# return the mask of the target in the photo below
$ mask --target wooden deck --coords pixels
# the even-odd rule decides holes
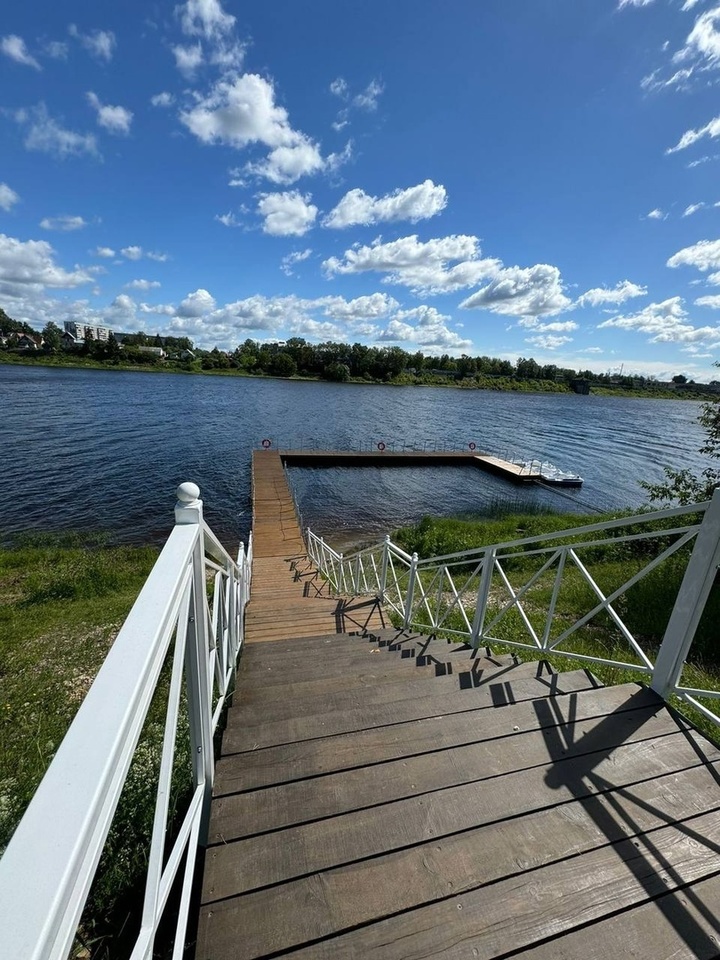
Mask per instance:
[[[321,583],[307,561],[277,453],[254,457],[256,561],[247,637],[217,768],[196,946],[196,960],[246,960],[286,956],[304,960],[401,960],[521,957],[536,960],[612,960],[625,957],[672,960],[718,957],[720,935],[720,751],[665,706],[652,692],[633,684],[604,688],[584,669],[558,675],[545,666],[377,626],[359,629],[363,616],[380,623],[383,615],[374,605],[347,599],[353,625],[342,633],[345,613],[332,615]]]

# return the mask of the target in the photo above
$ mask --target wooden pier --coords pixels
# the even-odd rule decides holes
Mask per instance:
[[[195,960],[246,960],[286,956],[303,960],[401,960],[520,957],[535,960],[604,960],[629,957],[657,960],[718,957],[720,925],[720,752],[651,692],[632,683],[604,689],[585,669],[557,675],[546,664],[525,662],[391,628],[377,602],[366,598],[332,599],[308,561],[278,452],[257,452],[253,458],[254,574],[245,645],[216,773]]]

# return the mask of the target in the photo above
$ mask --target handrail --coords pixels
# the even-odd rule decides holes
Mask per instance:
[[[349,582],[357,593],[363,586],[398,614],[405,628],[412,627],[434,633],[439,631],[474,645],[500,643],[515,648],[630,669],[649,676],[652,688],[663,697],[679,696],[720,726],[720,716],[696,699],[720,700],[720,692],[681,684],[684,664],[720,565],[720,487],[708,502],[648,512],[423,559],[408,554],[386,537],[384,541],[345,557],[335,554],[330,565],[331,548],[321,540],[323,549],[312,556],[321,572],[338,591]],[[614,605],[626,592],[665,561],[692,544],[692,550],[665,634],[654,661],[627,627]],[[606,595],[578,555],[583,550],[632,544],[651,539],[662,541],[657,556],[646,559],[627,581]],[[607,615],[635,658],[635,662],[562,650],[562,644],[600,613]],[[589,610],[571,624],[556,620],[556,607],[564,578],[571,569],[595,597]],[[542,627],[537,627],[538,611],[534,610],[535,625],[524,605],[532,589],[540,584],[543,576],[551,592]],[[530,557],[540,559],[541,565],[522,586],[514,585],[502,565]],[[497,626],[510,612],[517,617],[528,638],[495,635]],[[666,520],[680,520],[677,524],[657,528],[652,526]],[[623,534],[622,529],[642,526],[646,529]],[[698,517],[697,522],[682,523],[682,518]],[[620,535],[596,535],[618,530]]]
[[[173,661],[142,922],[132,958],[151,958],[157,930],[176,877],[182,871],[182,888],[173,957],[182,954],[197,846],[204,843],[214,771],[213,731],[232,681],[232,672],[242,642],[244,607],[248,599],[253,541],[239,551],[236,564],[203,520],[198,487],[188,483],[179,486],[175,526],[0,861],[0,955],[15,960],[65,960],[69,953],[155,690],[168,654],[173,650]],[[165,850],[169,796],[184,673],[190,726],[194,784],[191,799],[172,850]],[[211,610],[206,597],[206,553],[221,563],[209,565],[217,572]]]

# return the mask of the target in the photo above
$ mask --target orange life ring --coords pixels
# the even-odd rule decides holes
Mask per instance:
[[[262,444],[261,444],[264,449],[267,449],[271,447],[271,440],[267,438],[266,438],[262,440]]]
[[[384,443],[384,442],[381,441],[377,443],[377,448],[380,452],[384,451],[386,447]]]
[[[473,451],[476,449],[476,445],[474,442],[470,442],[468,445],[470,450]]]

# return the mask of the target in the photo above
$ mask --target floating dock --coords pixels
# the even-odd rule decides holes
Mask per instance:
[[[486,452],[466,451],[405,451],[371,450],[367,451],[293,450],[278,450],[282,462],[288,466],[321,467],[354,467],[375,466],[389,467],[428,466],[474,466],[518,484],[539,483],[550,486],[580,486],[583,481],[578,477],[570,477],[560,480],[532,472],[524,465],[508,461]]]

